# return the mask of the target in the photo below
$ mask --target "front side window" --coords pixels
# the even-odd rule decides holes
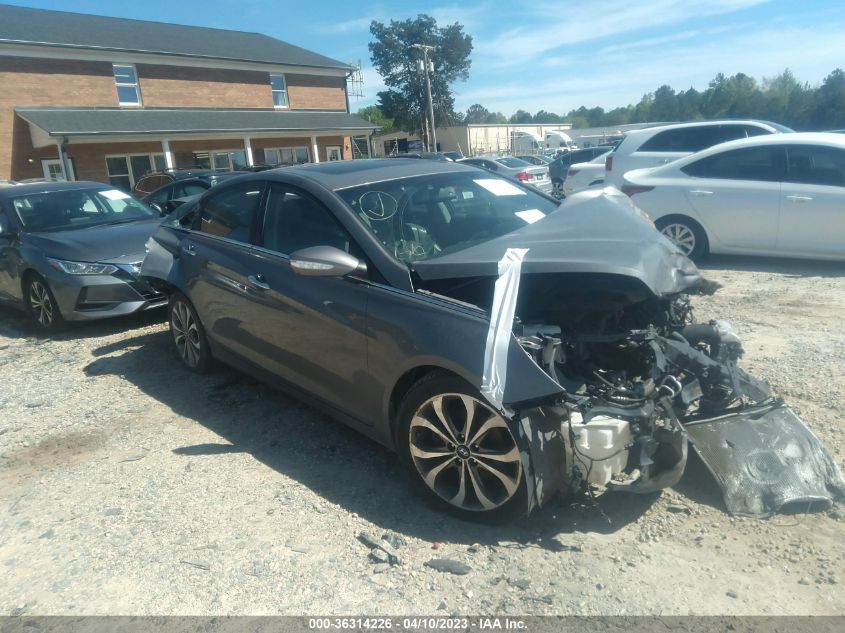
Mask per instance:
[[[55,231],[82,228],[98,225],[121,223],[148,219],[159,216],[154,211],[125,192],[113,189],[101,190],[71,190],[39,193],[13,198],[12,205],[22,226],[29,231]]]
[[[316,246],[331,246],[347,252],[352,252],[352,242],[350,236],[328,209],[312,198],[288,187],[273,182],[269,192],[263,228],[263,246],[271,250],[284,254],[289,254],[301,249]]]
[[[476,171],[411,177],[341,189],[335,192],[343,199],[377,239],[398,259],[406,263],[432,258],[467,248],[475,244],[487,241],[541,220],[557,208],[557,204],[541,195],[502,178]]]
[[[765,146],[725,151],[694,162],[681,168],[684,173],[691,176],[703,178],[779,182],[783,180],[785,169],[785,153],[783,147],[777,146]]]
[[[263,181],[252,181],[234,185],[206,199],[203,203],[197,229],[201,232],[246,243],[250,241],[263,187]]]
[[[134,65],[113,64],[113,70],[118,97],[118,101],[120,105],[142,105],[140,90],[137,74]]]
[[[808,146],[788,146],[788,172],[785,182],[818,185],[837,186],[841,187],[845,186],[845,151],[830,147]]]
[[[270,74],[270,82],[274,107],[279,108],[288,108],[288,100],[285,76],[282,74]]]

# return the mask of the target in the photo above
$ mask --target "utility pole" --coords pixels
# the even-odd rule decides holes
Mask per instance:
[[[434,113],[429,72],[433,70],[433,64],[428,60],[428,53],[436,48],[434,46],[421,44],[412,44],[411,47],[422,51],[423,55],[422,66],[421,70],[425,73],[427,100],[430,120],[430,126],[431,133],[428,139],[429,143],[429,147],[428,151],[436,152],[437,148]]]

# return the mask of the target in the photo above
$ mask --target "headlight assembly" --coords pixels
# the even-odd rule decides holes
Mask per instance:
[[[55,270],[69,274],[76,275],[109,275],[118,271],[117,267],[111,264],[81,262],[67,261],[47,258],[50,264]]]

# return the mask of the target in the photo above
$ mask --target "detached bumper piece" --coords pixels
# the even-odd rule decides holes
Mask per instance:
[[[823,509],[845,496],[845,481],[835,463],[816,437],[790,408],[779,401],[726,415],[687,423],[685,427],[692,446],[714,477],[722,490],[728,512],[733,515],[764,518],[791,506],[796,510]]]

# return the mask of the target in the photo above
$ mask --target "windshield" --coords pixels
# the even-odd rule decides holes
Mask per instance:
[[[397,258],[406,263],[429,259],[498,237],[541,219],[556,209],[558,203],[510,181],[490,175],[484,175],[474,171],[403,178],[338,190],[337,194],[341,196],[369,229]]]
[[[121,191],[114,189],[70,190],[43,192],[17,197],[12,200],[13,207],[23,227],[30,231],[52,231],[72,229],[150,219],[159,216],[151,208]]]

